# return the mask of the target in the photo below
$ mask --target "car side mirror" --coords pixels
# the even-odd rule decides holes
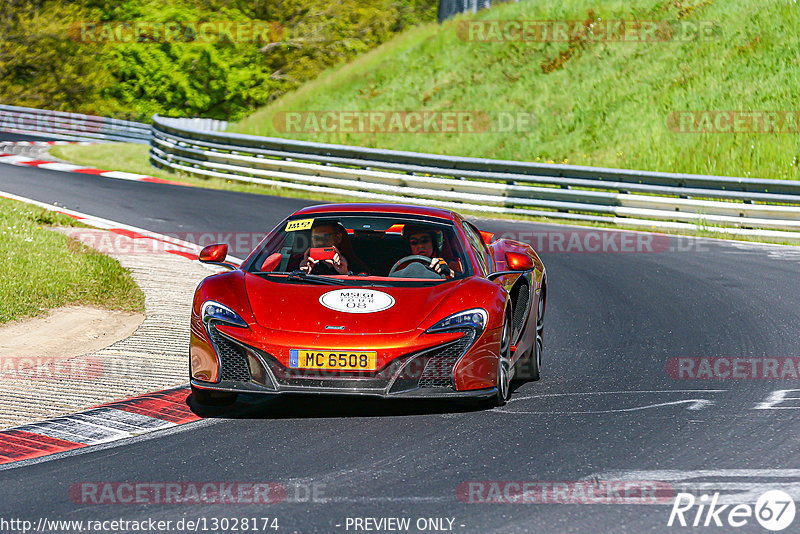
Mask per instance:
[[[494,240],[496,236],[492,233],[487,231],[480,231],[480,234],[483,241],[487,246],[491,244]]]
[[[202,249],[199,255],[199,261],[205,263],[222,263],[226,259],[228,250],[228,244],[213,244],[207,246]]]
[[[532,259],[526,254],[514,252],[506,252],[505,255],[508,268],[515,271],[527,271],[533,269],[534,265]]]

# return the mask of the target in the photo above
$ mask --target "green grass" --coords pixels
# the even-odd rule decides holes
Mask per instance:
[[[793,179],[800,178],[798,134],[757,133],[709,134],[675,133],[666,122],[671,112],[687,110],[734,110],[753,111],[796,110],[800,92],[800,10],[787,0],[726,0],[642,0],[597,2],[593,0],[539,0],[505,4],[446,22],[417,27],[345,65],[326,72],[316,79],[230,127],[230,131],[374,147],[455,155],[719,175]],[[557,58],[570,49],[570,43],[487,43],[462,41],[457,34],[458,22],[475,18],[491,20],[586,20],[591,9],[596,19],[714,21],[719,29],[712,40],[680,42],[621,43],[595,41],[572,47],[571,56],[563,62]],[[341,133],[287,135],[276,129],[272,119],[278,112],[313,110],[403,110],[503,112],[530,112],[539,119],[529,131],[458,134]],[[556,63],[562,67],[545,74],[543,65]]]
[[[37,315],[50,309],[69,304],[93,305],[109,309],[142,312],[144,308],[144,296],[127,270],[111,257],[101,254],[63,235],[48,229],[52,226],[78,226],[74,219],[67,216],[7,199],[0,199],[0,324],[13,320]]]

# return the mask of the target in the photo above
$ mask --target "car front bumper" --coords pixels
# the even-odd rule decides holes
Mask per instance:
[[[243,343],[219,331],[213,330],[213,349],[217,356],[219,364],[218,381],[207,381],[193,374],[190,381],[194,387],[211,391],[272,394],[309,394],[367,396],[390,398],[474,398],[491,397],[496,391],[492,382],[477,383],[477,387],[457,389],[455,371],[459,361],[472,349],[475,339],[475,331],[466,329],[461,337],[445,343],[397,357],[377,371],[356,373],[339,371],[311,370],[288,368],[270,353]]]
[[[391,393],[384,389],[305,386],[286,386],[275,389],[267,388],[259,384],[229,381],[224,381],[217,383],[209,383],[193,379],[190,384],[198,389],[223,392],[274,395],[292,394],[313,395],[338,395],[360,397],[397,398],[439,399],[443,398],[458,399],[487,399],[496,395],[497,388],[491,388],[461,391],[444,388],[419,388]]]

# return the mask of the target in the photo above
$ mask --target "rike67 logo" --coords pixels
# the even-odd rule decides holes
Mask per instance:
[[[793,521],[795,517],[795,504],[790,495],[783,491],[777,490],[770,490],[761,495],[753,506],[749,504],[719,504],[720,494],[715,492],[712,498],[705,494],[696,499],[694,495],[687,493],[678,493],[672,507],[667,526],[741,527],[748,524],[753,517],[763,528],[772,531],[780,531],[786,529]]]

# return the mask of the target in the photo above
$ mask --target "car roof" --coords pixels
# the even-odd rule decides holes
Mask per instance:
[[[293,216],[318,214],[333,213],[379,213],[403,215],[415,215],[439,218],[443,218],[451,221],[456,219],[456,214],[451,211],[433,207],[412,205],[381,203],[343,203],[339,204],[330,204],[310,206],[301,209],[295,212]]]

